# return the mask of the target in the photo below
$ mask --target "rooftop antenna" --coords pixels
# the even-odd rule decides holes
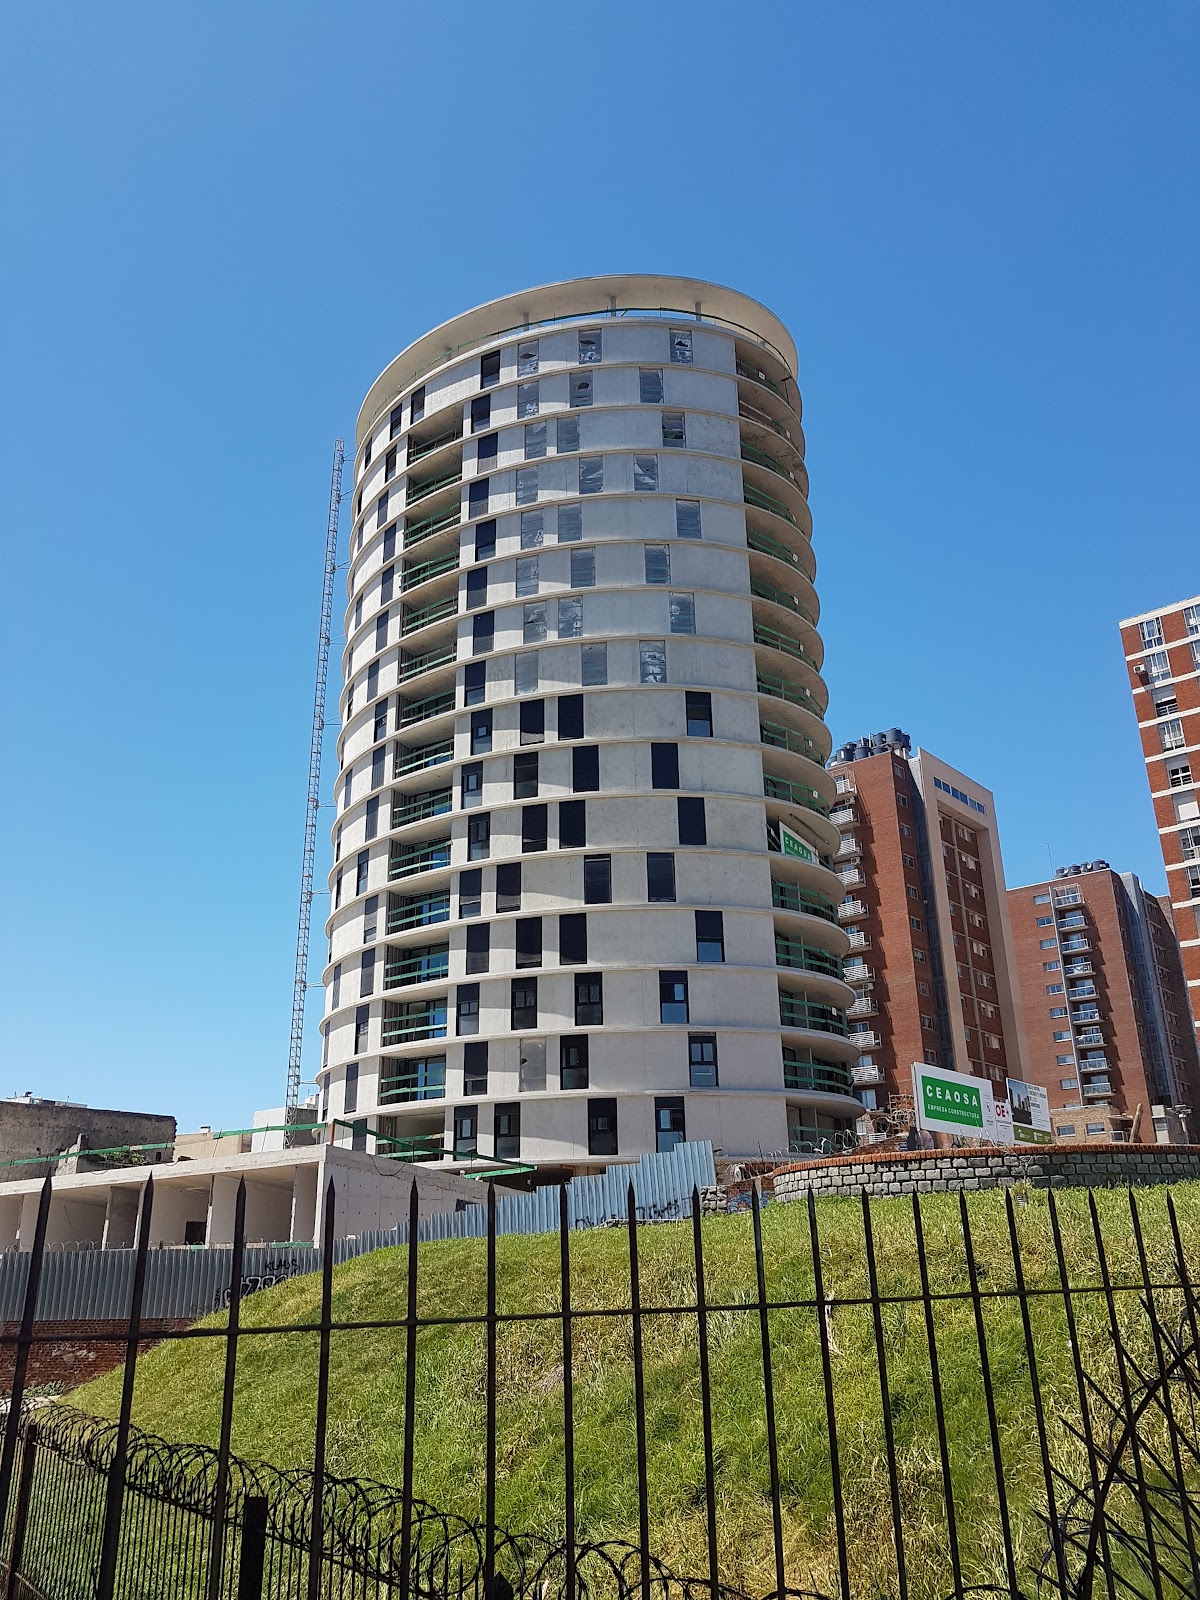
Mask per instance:
[[[317,822],[319,807],[326,689],[329,658],[344,454],[344,442],[339,436],[334,445],[324,563],[324,575],[312,719],[307,799],[285,1107],[285,1148],[292,1148],[295,1142],[302,1079],[301,1072],[306,997]]]

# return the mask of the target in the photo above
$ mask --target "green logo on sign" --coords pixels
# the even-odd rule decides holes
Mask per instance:
[[[801,839],[786,829],[781,827],[782,854],[795,857],[808,861],[816,861],[816,854],[803,843]]]
[[[922,1077],[922,1094],[927,1115],[941,1121],[981,1129],[984,1125],[982,1105],[979,1090],[943,1082],[939,1080]]]

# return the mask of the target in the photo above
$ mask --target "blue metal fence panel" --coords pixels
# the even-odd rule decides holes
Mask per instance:
[[[712,1146],[708,1142],[682,1143],[669,1152],[642,1156],[637,1164],[611,1167],[602,1173],[577,1177],[567,1184],[568,1220],[574,1230],[626,1218],[628,1187],[632,1183],[639,1220],[663,1220],[690,1215],[692,1189],[712,1186],[716,1180]],[[134,1250],[53,1249],[45,1255],[36,1316],[42,1321],[123,1320],[128,1314],[133,1280]],[[231,1247],[154,1249],[148,1258],[143,1315],[148,1320],[194,1320],[228,1305],[232,1265]],[[321,1269],[322,1251],[315,1246],[289,1245],[247,1246],[244,1256],[243,1295]],[[496,1215],[497,1234],[553,1233],[559,1226],[559,1189],[554,1187],[497,1196]],[[430,1215],[419,1222],[418,1237],[421,1243],[483,1237],[488,1229],[482,1189],[479,1203],[460,1211]],[[16,1322],[21,1315],[29,1263],[28,1252],[11,1251],[0,1254],[0,1322]],[[370,1231],[335,1241],[335,1265],[366,1253],[408,1243],[408,1225]]]

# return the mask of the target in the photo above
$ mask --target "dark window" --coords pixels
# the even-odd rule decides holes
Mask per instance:
[[[545,727],[545,702],[541,699],[522,701],[519,710],[520,744],[524,745],[540,743],[544,741]]]
[[[496,909],[498,913],[515,911],[519,911],[521,907],[522,884],[521,863],[506,862],[499,865],[496,870]]]
[[[336,876],[334,903],[335,908],[340,907],[342,900],[344,869],[339,869]]]
[[[713,732],[711,693],[688,691],[685,696],[686,708],[686,731],[689,736],[698,737],[711,737]]]
[[[392,600],[394,591],[395,569],[394,565],[386,568],[383,572],[381,578],[380,600],[381,604],[388,604]]]
[[[685,1023],[689,1021],[688,1008],[688,982],[687,973],[683,971],[665,971],[659,973],[660,1019],[662,1023]]]
[[[358,1088],[358,1063],[348,1063],[344,1070],[344,1089],[343,1110],[346,1115],[352,1114],[357,1108]]]
[[[474,1156],[477,1152],[477,1129],[478,1107],[459,1107],[454,1111],[453,1132],[453,1154],[458,1157]]]
[[[515,799],[531,798],[537,796],[539,779],[539,757],[537,751],[517,753],[514,758],[513,795]]]
[[[490,481],[486,476],[472,481],[469,486],[469,516],[473,518],[486,516],[489,507]]]
[[[560,1086],[562,1090],[585,1089],[589,1086],[588,1081],[589,1058],[588,1051],[589,1041],[587,1035],[576,1038],[564,1037],[560,1038]]]
[[[543,803],[524,807],[521,814],[522,837],[521,844],[522,852],[527,853],[547,850],[548,840],[548,806]]]
[[[495,555],[496,547],[497,524],[496,519],[492,518],[478,523],[475,530],[475,560],[482,561],[490,559]]]
[[[459,917],[466,918],[481,915],[482,870],[477,868],[460,872],[458,881],[459,903]]]
[[[661,404],[663,399],[663,377],[661,369],[640,369],[639,378],[640,399],[642,403],[651,404]]]
[[[410,426],[423,419],[425,412],[425,386],[422,385],[412,393],[410,404]]]
[[[501,354],[498,350],[482,355],[480,362],[480,388],[486,388],[499,383],[500,374]]]
[[[369,866],[369,852],[364,850],[358,853],[356,860],[356,894],[363,894],[367,890]]]
[[[570,740],[582,738],[584,734],[584,700],[582,695],[560,696],[557,706],[557,731],[560,740]]]
[[[600,362],[602,354],[602,333],[599,329],[584,333],[580,333],[578,341],[578,356],[581,364]]]
[[[476,712],[471,719],[471,754],[482,754],[490,752],[492,745],[492,713],[489,709]]]
[[[519,920],[516,925],[516,953],[515,964],[518,969],[529,967],[538,967],[542,965],[542,917],[533,917]]]
[[[489,571],[486,566],[470,568],[467,573],[466,586],[466,608],[469,612],[487,604]]]
[[[485,1040],[465,1045],[463,1057],[464,1071],[464,1093],[468,1095],[483,1095],[487,1094],[488,1070],[488,1045]]]
[[[395,558],[397,524],[392,523],[385,532],[382,551],[382,558],[385,562]]]
[[[476,452],[477,468],[491,469],[498,456],[498,433],[490,433],[479,438]]]
[[[470,412],[471,426],[471,432],[476,433],[484,431],[490,426],[491,410],[491,395],[480,395],[472,399]]]
[[[612,899],[611,882],[611,858],[607,855],[597,855],[584,858],[584,904],[610,904]]]
[[[499,1104],[495,1107],[494,1120],[494,1155],[497,1160],[520,1160],[520,1106],[518,1102],[511,1104]]]
[[[533,978],[512,979],[511,988],[511,1026],[513,1030],[536,1030],[538,1023],[537,979]]]
[[[368,897],[364,905],[364,916],[363,937],[364,943],[375,939],[377,935],[377,923],[379,907],[379,895]]]
[[[661,1153],[669,1151],[686,1139],[684,1101],[682,1096],[666,1096],[655,1098],[656,1150]]]
[[[396,475],[398,455],[397,448],[393,447],[387,451],[385,458],[385,481],[389,481]]]
[[[373,711],[373,739],[378,740],[383,739],[387,732],[387,721],[389,700],[385,697],[376,702]]]
[[[460,1036],[477,1034],[479,1030],[479,1003],[480,989],[478,984],[458,985],[456,999],[456,1032]]]
[[[662,744],[656,743],[651,745],[652,761],[652,786],[656,789],[679,789],[679,771],[678,748],[677,744]]]
[[[569,390],[569,406],[574,407],[585,407],[592,405],[593,389],[593,383],[592,374],[577,372],[571,374]]]
[[[587,913],[562,914],[559,919],[559,965],[579,965],[587,962]]]
[[[389,438],[395,438],[402,430],[402,417],[403,407],[401,403],[391,410],[389,421]]]
[[[701,516],[701,507],[699,501],[676,500],[676,535],[683,538],[698,538],[702,537]]]
[[[376,790],[383,786],[386,751],[386,747],[381,745],[372,752],[371,775],[370,786],[372,790]]]
[[[707,841],[705,815],[705,804],[703,798],[681,796],[677,800],[679,843],[685,845],[705,845]]]
[[[466,706],[477,704],[483,701],[486,693],[486,663],[470,663],[464,669],[463,685],[464,689],[463,702]],[[474,721],[471,729],[474,731]]]
[[[669,853],[648,853],[646,858],[647,866],[647,900],[651,903],[675,902],[676,896],[674,855]]]
[[[689,1039],[689,1081],[692,1088],[715,1088],[718,1084],[717,1057],[717,1043],[715,1034],[690,1034]]]
[[[387,642],[389,615],[385,609],[376,620],[375,647],[378,652],[386,647]]]
[[[462,765],[460,772],[460,804],[464,809],[481,803],[483,787],[483,764],[479,762]]]
[[[377,515],[377,527],[381,529],[387,520],[389,496],[386,491],[380,497],[377,503],[376,511]]]
[[[699,910],[695,913],[697,961],[701,963],[711,963],[724,962],[725,958],[723,915],[721,911]]]
[[[379,797],[375,795],[368,799],[365,810],[365,838],[372,841],[378,834]]]
[[[572,788],[574,793],[599,791],[599,754],[597,746],[578,746],[572,752]]]
[[[369,1006],[361,1005],[356,1008],[355,1020],[354,1051],[356,1055],[366,1053],[368,1046],[369,1014]]]
[[[468,860],[478,860],[487,859],[490,851],[490,817],[487,813],[468,819],[467,835],[468,851]]]
[[[488,611],[476,614],[472,620],[472,641],[473,653],[478,655],[492,650],[494,646],[495,612]]]
[[[576,1027],[597,1026],[603,1025],[602,974],[598,973],[576,974],[575,983],[575,1023]]]
[[[490,951],[490,924],[484,923],[466,930],[466,947],[465,970],[468,974],[488,971]]]
[[[356,1119],[351,1126],[351,1151],[365,1152],[367,1148],[368,1126],[367,1119]]]
[[[616,1099],[596,1099],[588,1101],[588,1147],[590,1155],[611,1156],[618,1154]]]
[[[571,848],[583,848],[586,844],[586,801],[561,801],[558,810],[558,844],[560,849]]]

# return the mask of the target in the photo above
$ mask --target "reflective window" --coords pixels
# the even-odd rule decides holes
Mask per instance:
[[[558,601],[558,639],[579,638],[583,631],[583,602],[581,598],[564,597]]]
[[[634,489],[639,492],[646,491],[655,491],[658,487],[658,462],[655,456],[639,456],[634,456]]]
[[[683,500],[676,500],[676,533],[679,538],[701,538],[701,510],[699,501]]]
[[[578,469],[578,486],[580,494],[600,493],[603,489],[604,465],[602,457],[580,459]]]
[[[645,550],[645,583],[668,585],[670,581],[670,548],[665,545],[646,545]]]
[[[661,369],[640,369],[639,376],[640,399],[642,403],[651,404],[661,404],[663,397],[663,377]]]
[[[675,634],[696,634],[694,598],[693,594],[671,593],[669,604],[670,631]]]
[[[670,329],[670,355],[672,363],[679,364],[692,364],[692,334],[690,329],[674,329]]]
[[[665,642],[661,640],[642,640],[639,646],[639,677],[641,683],[667,683]]]

